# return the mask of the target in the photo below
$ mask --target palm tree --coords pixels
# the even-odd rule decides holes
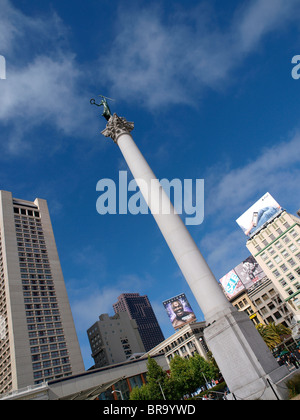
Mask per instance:
[[[271,324],[266,325],[260,324],[256,327],[258,331],[264,340],[268,347],[272,350],[282,343],[283,340],[292,334],[292,331],[288,328],[281,324],[269,323]]]

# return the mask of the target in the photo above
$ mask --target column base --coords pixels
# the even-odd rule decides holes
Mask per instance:
[[[286,399],[286,394],[283,383],[277,388],[277,384],[284,378],[288,376],[289,372],[286,366],[280,367],[254,326],[245,313],[236,311],[233,307],[232,312],[221,317],[205,329],[204,334],[205,339],[208,346],[212,352],[215,359],[231,392],[236,399],[249,400],[269,400]]]

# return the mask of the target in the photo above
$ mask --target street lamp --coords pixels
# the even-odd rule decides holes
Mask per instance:
[[[112,394],[115,393],[120,393],[121,397],[121,400],[124,400],[122,392],[119,390],[114,390],[113,389]]]

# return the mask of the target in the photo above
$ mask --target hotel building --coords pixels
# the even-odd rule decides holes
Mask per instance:
[[[0,394],[47,381],[64,377],[85,371],[60,264],[46,200],[37,199],[33,202],[13,198],[11,193],[6,191],[0,191],[0,327]]]

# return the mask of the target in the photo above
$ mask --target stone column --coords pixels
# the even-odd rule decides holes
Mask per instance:
[[[280,369],[276,361],[270,352],[249,318],[243,313],[238,312],[228,301],[213,274],[181,219],[174,209],[169,199],[130,134],[135,125],[114,114],[109,120],[105,129],[101,133],[107,137],[111,137],[119,147],[153,215],[186,280],[190,287],[203,313],[208,326],[204,333],[206,341],[214,356],[230,389],[240,399],[255,399],[259,397],[263,399],[275,399],[275,394],[269,386],[267,378],[277,381],[287,374],[287,369]]]

